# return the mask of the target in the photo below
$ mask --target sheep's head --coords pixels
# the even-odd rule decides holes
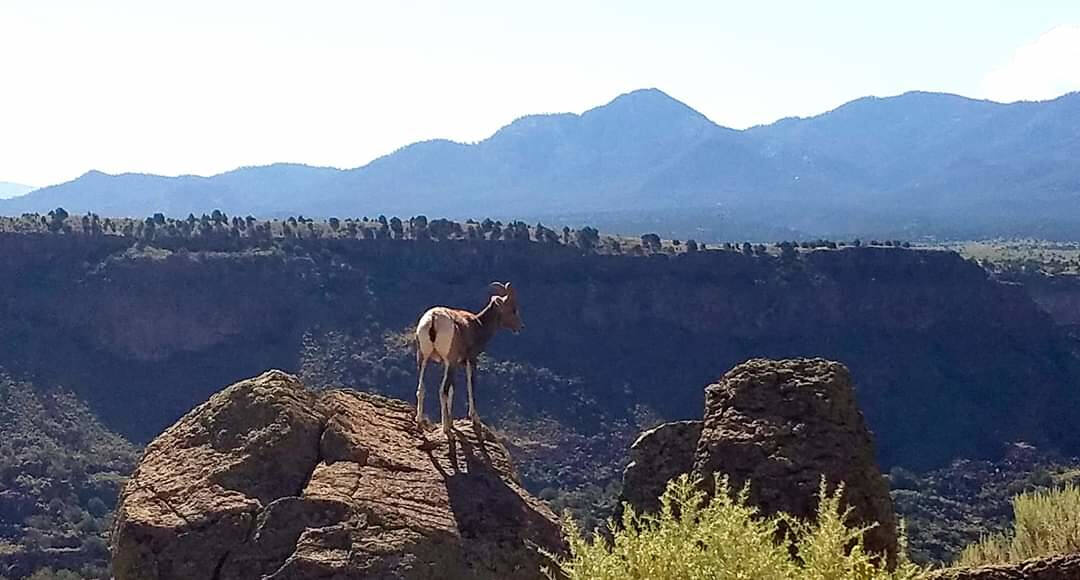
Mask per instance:
[[[493,294],[492,300],[492,304],[497,310],[501,327],[508,329],[516,333],[523,329],[525,325],[523,323],[520,316],[515,289],[511,287],[510,283],[492,282],[490,286]]]

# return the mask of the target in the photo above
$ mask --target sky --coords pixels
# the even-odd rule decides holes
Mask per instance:
[[[89,170],[209,175],[244,166],[286,161],[346,168],[359,166],[414,141],[435,138],[477,142],[523,114],[583,111],[636,88],[657,87],[725,126],[743,128],[789,116],[813,116],[865,95],[888,96],[911,90],[939,91],[1006,102],[1055,98],[1080,86],[1080,1],[871,1],[546,1],[312,0],[308,2],[217,0],[0,0],[0,180],[42,186],[70,180]]]

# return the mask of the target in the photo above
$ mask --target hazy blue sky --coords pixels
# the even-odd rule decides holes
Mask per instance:
[[[88,170],[212,174],[239,166],[285,161],[352,168],[413,141],[438,137],[475,142],[524,113],[583,111],[635,88],[658,87],[724,125],[740,128],[786,116],[818,114],[862,95],[892,95],[917,88],[1006,101],[1050,98],[1080,87],[1080,1],[853,1],[847,2],[509,1],[309,1],[0,0],[0,180],[43,185],[68,180]]]

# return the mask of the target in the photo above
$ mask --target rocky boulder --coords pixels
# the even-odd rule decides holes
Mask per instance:
[[[691,471],[694,463],[695,453],[703,426],[703,421],[680,421],[660,425],[641,434],[630,448],[630,460],[624,472],[622,501],[631,504],[639,511],[656,511],[659,507],[659,497],[664,491],[668,481],[677,476]]]
[[[897,547],[897,526],[888,486],[876,463],[872,437],[856,404],[853,384],[848,369],[840,363],[819,359],[768,360],[754,359],[733,368],[718,383],[707,386],[704,425],[696,450],[694,472],[708,481],[713,473],[727,474],[736,489],[751,481],[751,500],[766,513],[783,512],[806,519],[816,514],[817,496],[822,476],[829,484],[845,483],[845,503],[852,508],[852,524],[861,525],[879,524],[865,535],[867,548],[895,559]]]
[[[755,359],[737,366],[707,388],[704,422],[669,423],[646,432],[635,442],[624,478],[623,499],[639,510],[654,510],[666,481],[683,472],[702,478],[710,492],[713,474],[727,475],[734,490],[751,482],[751,501],[765,513],[784,512],[807,519],[815,514],[820,483],[823,475],[830,484],[845,482],[845,503],[852,507],[852,524],[860,525],[879,524],[865,535],[867,547],[895,561],[897,546],[896,520],[886,481],[876,466],[872,438],[855,403],[853,386],[848,370],[842,364],[820,359],[767,360]]]
[[[277,370],[220,391],[153,440],[124,490],[116,511],[113,538],[113,566],[116,580],[370,578],[540,578],[545,560],[537,547],[560,553],[564,547],[556,517],[541,503],[522,489],[505,449],[489,433],[477,440],[468,421],[457,423],[455,442],[448,442],[439,429],[420,430],[412,420],[414,409],[404,402],[347,390],[310,393],[296,378]]]

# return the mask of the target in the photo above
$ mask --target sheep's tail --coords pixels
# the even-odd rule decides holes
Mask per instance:
[[[423,362],[422,333],[426,324],[427,328],[427,335],[433,347],[437,336],[436,324],[434,319],[425,315],[421,320],[421,324],[414,336],[416,351],[416,360],[418,372]]]

